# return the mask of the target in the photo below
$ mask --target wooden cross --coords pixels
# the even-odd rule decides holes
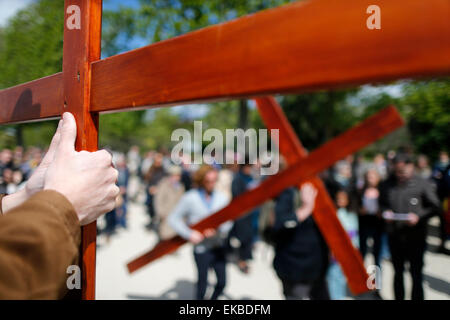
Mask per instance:
[[[307,181],[313,183],[318,190],[318,198],[315,204],[314,217],[323,235],[342,267],[347,277],[349,286],[354,294],[359,294],[368,291],[367,281],[368,277],[361,256],[353,246],[336,216],[336,210],[321,180],[315,176],[338,161],[391,132],[404,124],[403,120],[394,107],[389,107],[384,109],[348,131],[327,143],[307,156],[305,151],[296,138],[291,136],[292,130],[281,110],[273,108],[273,100],[262,99],[258,101],[258,107],[264,120],[270,129],[280,129],[280,152],[285,155],[290,166],[285,170],[264,180],[259,186],[235,198],[229,205],[190,227],[201,232],[210,228],[216,228],[226,221],[234,220],[246,214],[252,209],[277,195],[285,189],[296,184],[302,184]],[[127,264],[128,270],[132,273],[149,263],[173,251],[188,242],[179,236],[174,237],[160,242],[151,250]]]
[[[368,275],[365,270],[363,260],[358,250],[354,248],[351,241],[336,215],[337,211],[321,179],[317,177],[313,177],[308,181],[314,185],[318,192],[313,213],[313,217],[326,241],[331,250],[342,267],[343,271],[347,278],[350,290],[356,295],[364,292],[369,289],[367,285]],[[279,151],[285,158],[289,166],[293,165],[300,160],[307,157],[307,152],[303,147],[300,141],[296,136],[295,132],[278,103],[273,97],[264,97],[255,99],[260,116],[268,129],[278,129],[280,138],[279,141]]]
[[[77,150],[97,150],[99,113],[238,98],[270,94],[300,92],[390,81],[402,78],[441,76],[450,74],[450,53],[448,13],[450,4],[447,0],[376,0],[381,10],[381,30],[371,30],[366,27],[367,8],[374,1],[362,0],[311,0],[283,6],[210,27],[108,58],[100,60],[101,21],[102,5],[101,0],[65,0],[65,15],[63,57],[63,72],[0,91],[0,124],[23,122],[57,118],[65,111],[73,112],[78,123]],[[339,149],[328,143],[280,174],[267,180],[275,183],[275,187],[263,182],[268,191],[258,194],[250,192],[230,204],[234,211],[250,208],[282,191],[286,186],[295,184],[311,177],[333,163],[328,160],[337,160],[401,125],[400,119],[393,109],[388,109],[337,139],[337,143],[355,140]],[[82,299],[95,299],[95,249],[96,227],[94,223],[82,229]],[[214,219],[219,223],[222,219],[211,218],[199,226],[200,230]]]

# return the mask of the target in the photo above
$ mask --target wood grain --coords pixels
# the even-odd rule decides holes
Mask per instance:
[[[61,114],[63,103],[63,96],[62,73],[58,73],[53,75],[6,89],[0,91],[0,124],[15,123],[33,120],[42,120],[57,117]]]
[[[359,251],[354,248],[350,239],[341,224],[336,214],[337,210],[321,179],[317,177],[313,177],[307,181],[313,184],[318,192],[315,203],[315,209],[313,212],[313,217],[329,247],[340,264],[344,273],[347,278],[349,287],[353,294],[357,295],[368,291],[367,283],[368,275],[365,269],[363,261]],[[259,113],[264,123],[268,129],[279,129],[279,150],[286,160],[289,165],[293,165],[300,160],[307,157],[307,152],[296,135],[294,130],[283,112],[281,107],[273,97],[264,97],[255,99]]]
[[[100,59],[101,31],[102,0],[65,0],[65,13],[69,5],[78,5],[81,10],[81,29],[75,29],[69,30],[65,22],[64,29],[63,64],[64,110],[70,112],[75,116],[77,123],[77,138],[75,148],[79,150],[95,151],[98,147],[98,114],[89,112],[91,88],[90,82],[91,78],[91,62]],[[81,260],[82,281],[81,298],[85,300],[95,299],[96,244],[96,222],[82,227]],[[69,16],[66,12],[66,20]]]
[[[445,75],[450,73],[450,24],[449,20],[450,0],[380,0],[375,3],[381,7],[381,30],[369,30],[366,26],[366,9],[374,1],[364,0],[315,0],[296,3],[265,11],[222,24],[217,25],[99,61],[93,64],[91,107],[93,111],[106,112],[146,106],[170,105],[291,92],[301,92],[388,81],[402,78]]]
[[[345,4],[337,0],[315,0],[296,3],[265,11],[222,24],[213,26],[178,37],[95,62],[92,66],[91,111],[100,112],[117,112],[128,109],[211,101],[271,94],[301,92],[383,82],[404,78],[430,77],[450,75],[450,23],[448,17],[450,5],[449,0],[380,0],[376,2],[382,9],[382,21],[381,30],[370,30],[366,28],[366,8],[373,2],[368,0],[346,0]],[[51,82],[56,91],[51,93],[49,78],[33,81],[33,103],[42,105],[42,115],[25,107],[18,116],[12,117],[16,103],[23,90],[17,87],[0,91],[1,123],[41,119],[51,116],[61,97],[61,84]]]
[[[190,227],[201,232],[209,228],[216,228],[227,221],[236,219],[255,207],[276,196],[286,188],[308,180],[346,156],[351,154],[377,140],[387,134],[404,125],[404,121],[394,107],[387,107],[358,125],[328,142],[312,152],[306,157],[276,175],[264,180],[258,187],[235,198],[228,206]],[[177,249],[187,241],[177,236],[158,243],[153,249],[128,263],[127,267],[130,273],[134,272],[149,263]]]

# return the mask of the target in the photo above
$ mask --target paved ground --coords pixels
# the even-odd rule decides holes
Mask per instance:
[[[133,258],[145,252],[155,244],[157,239],[153,232],[147,231],[144,226],[149,221],[143,206],[137,203],[131,203],[129,209],[129,225],[127,229],[122,229],[107,242],[104,236],[100,235],[98,241],[97,266],[97,299],[192,299],[194,294],[195,270],[191,245],[186,245],[173,254],[144,267],[132,275],[128,275],[125,264]],[[228,282],[225,292],[224,299],[282,299],[281,287],[271,266],[273,254],[271,247],[261,243],[257,243],[255,251],[255,258],[251,265],[251,272],[248,276],[240,273],[236,266],[229,264],[227,268]],[[438,243],[438,237],[431,235],[428,239],[430,249],[425,256],[425,299],[450,299],[450,257],[432,252]],[[392,282],[393,273],[390,261],[384,261],[382,267],[382,285],[381,293],[384,299],[393,299]],[[411,283],[409,274],[405,274],[407,298],[410,291]],[[431,233],[436,234],[436,219],[430,222]],[[213,273],[211,276],[211,284],[215,281]]]

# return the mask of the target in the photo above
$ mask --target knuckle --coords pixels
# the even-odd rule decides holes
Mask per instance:
[[[113,201],[109,201],[107,205],[106,206],[107,212],[109,212],[113,210],[114,210],[115,206],[115,202]]]
[[[112,158],[111,154],[107,151],[103,149],[98,151],[97,150],[97,154],[101,162],[106,163],[104,164],[110,165],[112,162]]]
[[[117,181],[117,180],[119,176],[119,171],[117,169],[113,168],[112,169],[112,181],[115,181],[113,182]]]

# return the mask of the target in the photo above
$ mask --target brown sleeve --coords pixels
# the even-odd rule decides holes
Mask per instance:
[[[6,215],[0,217],[0,299],[54,299],[61,298],[67,291],[66,281],[68,276],[66,270],[70,265],[77,264],[78,258],[78,250],[80,242],[80,225],[72,204],[61,194],[55,191],[47,190],[37,193],[21,205],[13,209]]]

